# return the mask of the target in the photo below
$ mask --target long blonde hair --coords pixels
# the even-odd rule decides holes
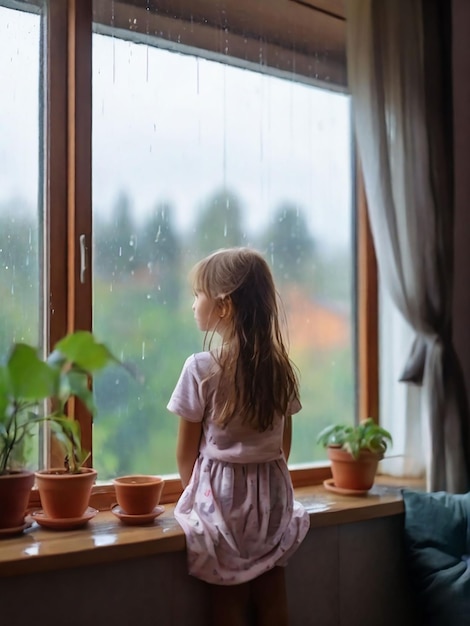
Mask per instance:
[[[294,366],[290,360],[283,339],[279,321],[280,303],[270,268],[260,253],[250,248],[230,248],[217,251],[197,263],[192,272],[192,280],[194,289],[205,294],[215,302],[227,303],[231,312],[229,324],[223,338],[224,342],[222,349],[215,353],[221,372],[219,391],[223,390],[223,401],[216,422],[225,426],[235,414],[240,414],[243,420],[259,431],[264,431],[272,425],[275,414],[285,415],[291,402],[299,395],[298,380]]]

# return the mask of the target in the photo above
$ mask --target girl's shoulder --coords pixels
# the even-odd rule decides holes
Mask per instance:
[[[218,363],[215,354],[211,351],[205,351],[192,354],[187,358],[183,369],[188,369],[193,371],[203,377],[207,376],[209,373],[214,372],[218,369]]]

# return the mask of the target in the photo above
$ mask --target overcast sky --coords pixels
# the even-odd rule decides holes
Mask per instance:
[[[244,207],[247,229],[255,230],[266,224],[276,207],[288,200],[305,213],[312,234],[327,246],[342,247],[350,240],[350,205],[351,183],[348,155],[350,139],[348,100],[346,96],[202,59],[94,34],[93,68],[93,197],[95,210],[108,214],[118,194],[124,190],[131,199],[136,215],[143,215],[159,201],[167,200],[174,206],[176,225],[183,229],[192,227],[195,210],[216,189],[224,187],[237,192]],[[34,207],[37,195],[38,77],[39,17],[0,8],[0,82],[5,86],[0,97],[0,203],[20,195]]]

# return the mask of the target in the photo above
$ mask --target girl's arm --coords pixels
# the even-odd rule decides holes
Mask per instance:
[[[292,434],[292,419],[291,415],[285,417],[284,423],[283,446],[282,444],[284,455],[287,461],[289,457],[291,448]]]
[[[199,447],[202,430],[202,422],[191,422],[180,417],[176,453],[178,469],[184,489],[190,480],[194,465],[199,453]]]

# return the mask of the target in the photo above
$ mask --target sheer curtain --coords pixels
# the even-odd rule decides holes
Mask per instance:
[[[450,62],[450,4],[445,0],[346,0],[348,43],[348,77],[354,105],[354,121],[360,159],[363,169],[372,232],[378,261],[381,284],[413,332],[414,337],[408,358],[403,354],[404,370],[400,379],[409,386],[408,400],[403,407],[404,415],[392,419],[404,419],[404,474],[408,469],[406,460],[422,458],[426,470],[428,489],[461,492],[469,489],[469,451],[468,411],[464,385],[457,357],[453,347],[451,315],[452,287],[453,188]]]

